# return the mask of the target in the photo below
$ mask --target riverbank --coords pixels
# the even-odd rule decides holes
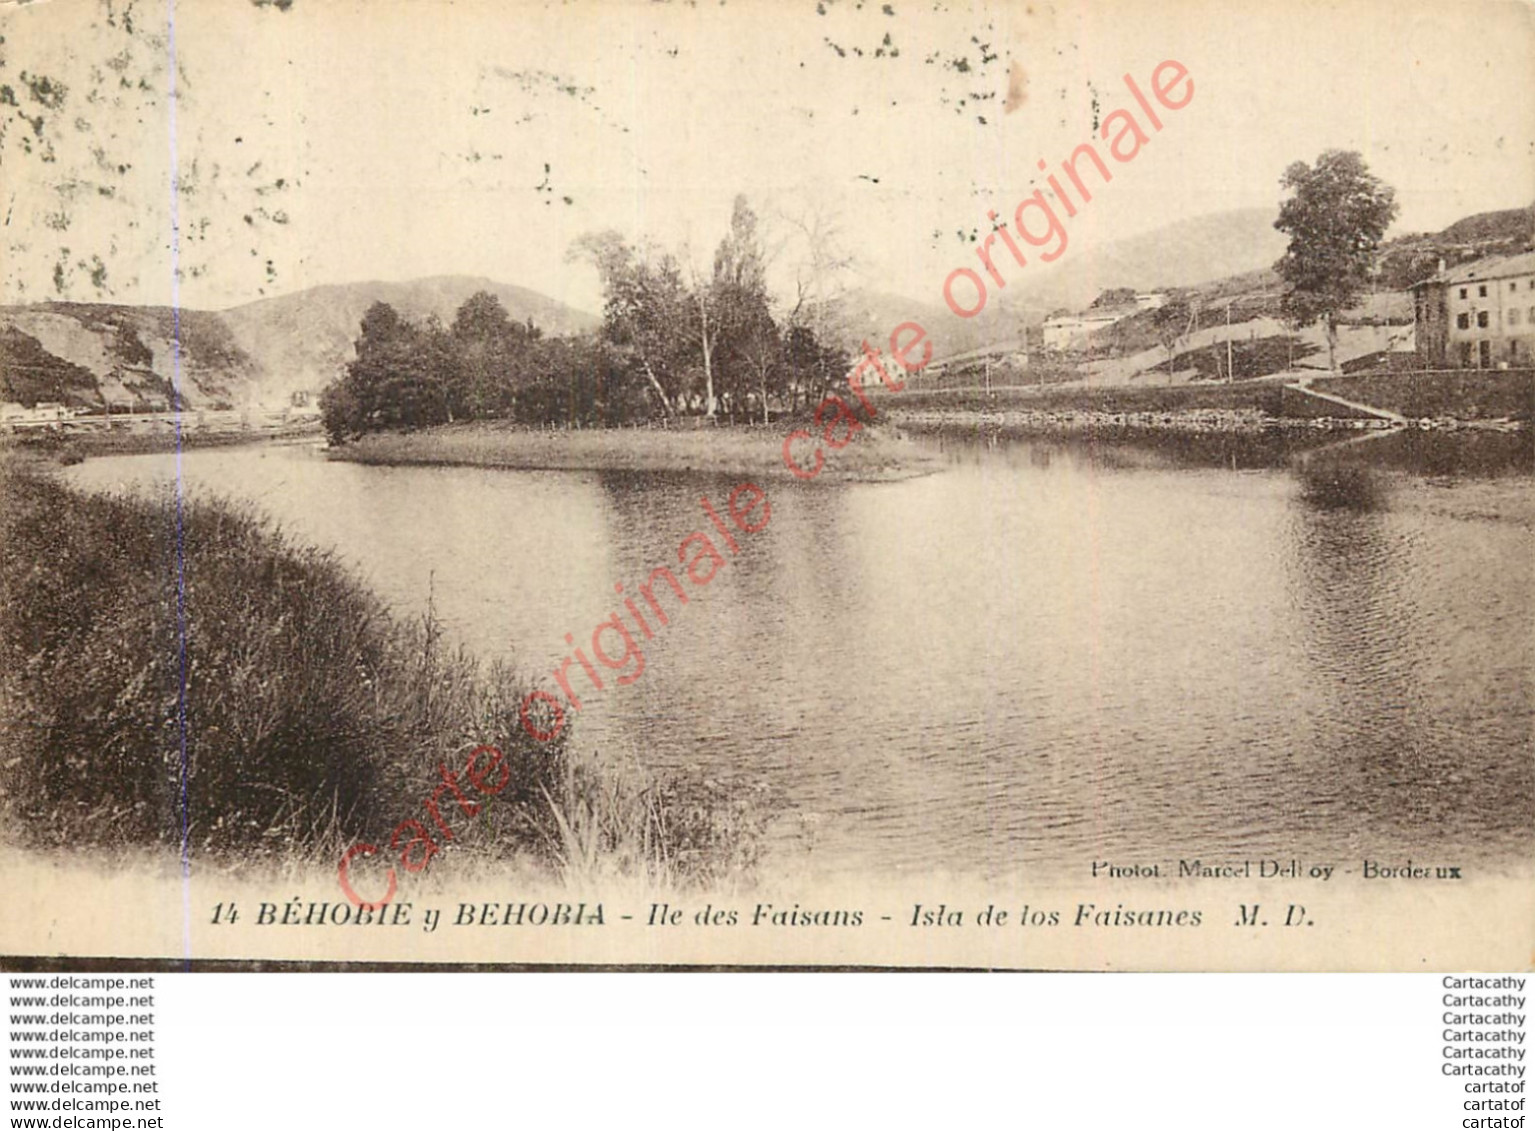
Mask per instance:
[[[1369,373],[1337,377],[1318,375],[1308,378],[1316,391],[1358,404],[1357,409],[1292,387],[1296,375],[1282,375],[1228,384],[1203,382],[1178,385],[1063,385],[1007,388],[988,391],[972,389],[913,389],[877,402],[900,426],[928,432],[937,428],[997,426],[1019,431],[1074,433],[1119,428],[1156,429],[1176,432],[1252,434],[1277,429],[1355,430],[1385,427],[1389,423],[1365,408],[1399,414],[1418,427],[1527,429],[1535,412],[1535,375],[1527,371]]]
[[[1255,409],[1191,409],[1180,411],[1119,412],[1095,410],[1034,410],[1014,407],[1002,409],[917,409],[900,411],[892,414],[902,427],[921,434],[949,430],[985,430],[1011,434],[1108,434],[1125,430],[1178,432],[1200,434],[1258,434],[1285,429],[1369,429],[1390,427],[1386,422],[1336,418],[1288,418],[1271,416]]]
[[[1403,415],[1412,420],[1432,420],[1451,419],[1464,422],[1504,420],[1523,422],[1527,427],[1535,415],[1535,371],[1525,370],[1470,370],[1434,372],[1368,373],[1338,377],[1321,376],[1313,382],[1316,389]]]
[[[256,430],[187,429],[179,434],[173,429],[164,428],[148,431],[109,430],[43,431],[0,435],[0,454],[68,465],[93,457],[145,454],[167,454],[186,450],[268,443],[320,442],[324,434],[316,423],[288,428]]]
[[[409,466],[464,466],[528,470],[675,472],[703,472],[767,478],[792,477],[783,460],[783,443],[793,424],[664,429],[654,428],[543,430],[491,423],[440,426],[408,432],[373,433],[328,450],[328,458],[366,464]],[[887,426],[870,426],[857,433],[844,449],[826,452],[823,477],[841,481],[879,481],[903,479],[930,473],[942,466],[939,458]]]
[[[388,859],[406,883],[433,855],[517,863],[570,883],[601,874],[643,875],[682,885],[738,878],[754,864],[759,815],[709,781],[653,776],[620,760],[577,754],[562,739],[539,744],[524,733],[516,714],[529,685],[515,672],[448,645],[435,615],[402,622],[332,554],[293,541],[249,507],[171,490],[125,495],[76,491],[45,465],[0,454],[0,698],[0,810],[12,840],[37,849],[176,852],[182,841],[199,858],[252,867],[304,862],[333,871],[348,844],[403,845],[411,828],[411,862],[390,851],[354,870],[374,889]],[[458,803],[423,809],[422,798],[441,796],[444,766],[457,772],[488,746],[500,752],[478,772],[494,783],[473,822],[462,820]]]

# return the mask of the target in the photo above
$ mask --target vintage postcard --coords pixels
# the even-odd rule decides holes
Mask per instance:
[[[826,0],[641,3],[636,0],[53,0],[0,7],[0,967],[63,961],[1193,970],[1527,969],[1535,954],[1535,11],[1529,3]]]

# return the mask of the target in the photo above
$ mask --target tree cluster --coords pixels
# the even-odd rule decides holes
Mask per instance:
[[[546,338],[536,325],[514,322],[496,297],[483,291],[466,300],[447,327],[435,318],[410,323],[385,303],[375,303],[363,318],[354,361],[322,394],[320,403],[327,432],[338,442],[371,430],[409,428],[468,420],[498,419],[545,426],[604,427],[698,415],[712,421],[767,422],[773,410],[791,413],[844,383],[851,362],[845,350],[820,340],[801,305],[780,320],[773,315],[756,217],[743,196],[736,198],[730,231],[718,246],[709,276],[687,273],[673,256],[633,246],[614,231],[591,234],[577,241],[572,254],[595,265],[604,289],[603,326],[593,334]]]
[[[773,404],[788,413],[842,382],[851,364],[847,352],[817,336],[803,302],[781,320],[774,317],[766,283],[766,263],[756,216],[743,195],[735,198],[730,230],[717,247],[709,277],[690,269],[687,275],[673,255],[631,245],[618,232],[606,231],[581,238],[573,251],[596,266],[605,292],[602,338],[621,352],[635,380],[642,382],[657,413],[669,417],[692,413],[715,419],[768,421]]]
[[[533,424],[591,427],[622,422],[643,411],[643,398],[634,396],[617,352],[596,337],[545,338],[537,325],[513,321],[497,297],[484,291],[469,297],[446,327],[435,316],[418,323],[407,320],[387,303],[374,303],[365,314],[355,346],[356,357],[320,395],[321,416],[332,440],[339,442],[372,430],[415,428],[471,420],[501,419]]]

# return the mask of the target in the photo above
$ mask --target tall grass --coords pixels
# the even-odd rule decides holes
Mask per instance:
[[[521,730],[516,711],[527,688],[510,669],[447,646],[433,614],[402,624],[328,553],[294,543],[257,513],[217,499],[190,499],[179,510],[173,495],[122,497],[75,492],[48,476],[0,460],[0,808],[27,843],[57,846],[187,846],[192,853],[281,862],[308,857],[331,862],[355,839],[385,845],[400,820],[425,819],[421,804],[440,784],[439,765],[458,773],[481,743],[502,749],[512,780],[454,835],[455,849],[532,858],[556,871],[655,872],[676,885],[754,863],[745,824],[725,826],[738,837],[703,835],[710,822],[683,806],[676,788],[572,757],[563,737],[539,744]]]
[[[694,884],[716,890],[755,875],[772,807],[760,793],[742,795],[709,778],[679,775],[659,780],[622,765],[600,765],[573,759],[568,762],[562,793],[545,795],[556,829],[553,850],[561,874],[572,885],[589,885],[615,875],[637,878],[655,888]]]

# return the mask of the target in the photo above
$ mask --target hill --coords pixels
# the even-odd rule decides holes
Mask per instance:
[[[595,328],[600,320],[533,290],[480,277],[438,276],[402,283],[374,282],[320,286],[293,294],[262,300],[221,312],[220,316],[241,348],[260,361],[263,371],[263,393],[268,400],[285,399],[290,392],[303,389],[318,390],[352,357],[352,346],[363,314],[376,300],[388,303],[411,321],[435,316],[448,323],[459,306],[475,292],[487,291],[499,298],[514,321],[530,320],[548,334],[564,334]]]
[[[180,334],[180,380],[184,408],[215,408],[287,404],[295,391],[317,392],[349,360],[361,316],[374,301],[388,302],[410,319],[436,316],[448,322],[461,302],[482,289],[498,296],[514,320],[530,320],[552,335],[594,328],[598,319],[530,289],[473,277],[443,276],[402,283],[366,283],[322,286],[217,312],[105,304],[51,303],[0,308],[0,401],[53,401],[83,407],[119,406],[156,409],[170,406],[176,367],[171,338]]]
[[[1228,299],[1235,302],[1235,320],[1276,315],[1283,286],[1272,266],[1286,248],[1286,236],[1274,229],[1275,209],[1253,208],[1211,214],[1170,224],[1150,232],[1094,247],[1078,236],[1057,271],[1030,278],[1033,263],[992,297],[986,309],[972,321],[955,318],[940,301],[925,304],[875,292],[855,292],[851,306],[863,312],[879,312],[891,327],[904,317],[930,318],[940,358],[976,352],[1008,352],[1024,339],[1021,327],[1037,327],[1050,311],[1084,308],[1106,289],[1178,290],[1207,305],[1224,307]],[[1410,299],[1401,292],[1436,270],[1441,259],[1449,266],[1486,256],[1519,251],[1535,245],[1534,207],[1476,214],[1459,220],[1439,232],[1406,234],[1390,239],[1382,249],[1379,291],[1392,293],[1370,300],[1384,309],[1357,312],[1364,320],[1410,321]]]
[[[1492,255],[1516,253],[1535,246],[1535,205],[1526,208],[1486,212],[1464,218],[1435,233],[1414,233],[1391,239],[1381,250],[1381,279],[1383,285],[1395,289],[1405,289],[1435,273],[1441,261],[1448,267]]]
[[[1100,248],[1083,247],[1083,257],[1064,266],[1053,286],[1065,306],[1080,307],[1089,302],[1107,286],[1128,287],[1138,290],[1162,290],[1192,287],[1233,276],[1269,268],[1285,250],[1286,238],[1273,227],[1275,211],[1263,207],[1210,214],[1171,224],[1151,232],[1108,243]]]
[[[219,407],[240,404],[263,377],[260,362],[241,348],[219,314],[197,311],[173,312],[170,308],[70,303],[47,303],[31,306],[0,308],[0,400],[28,404],[49,400],[76,406],[120,405],[153,408],[170,408],[178,361],[172,347],[173,336],[180,339],[180,382],[185,407]]]
[[[841,344],[855,354],[865,340],[878,349],[887,349],[890,334],[896,327],[909,320],[915,321],[931,332],[937,357],[945,357],[977,348],[990,340],[992,329],[956,318],[943,302],[926,302],[872,288],[853,288],[841,296],[836,305],[835,326],[840,332]]]

